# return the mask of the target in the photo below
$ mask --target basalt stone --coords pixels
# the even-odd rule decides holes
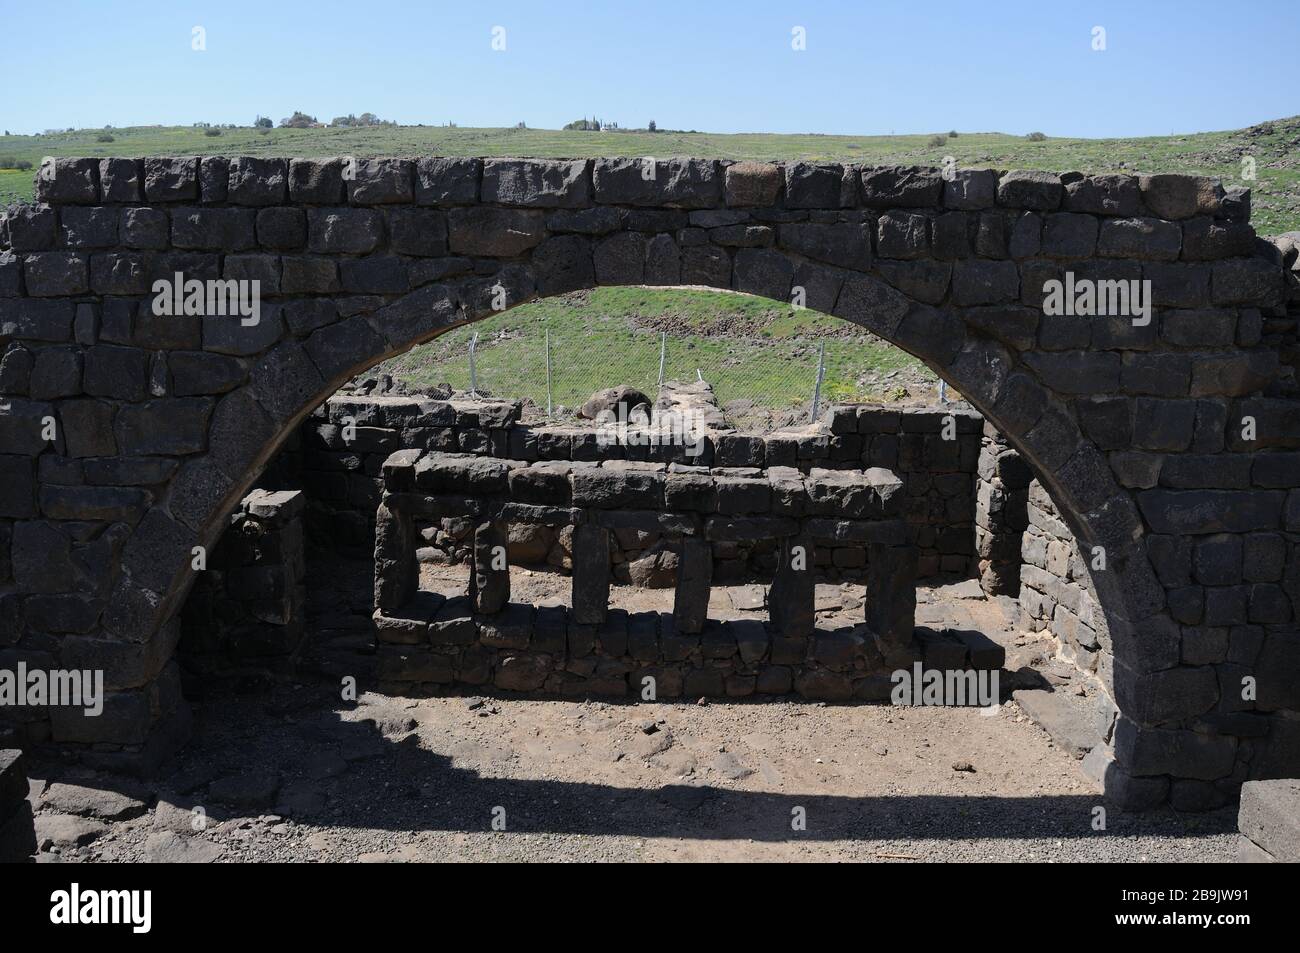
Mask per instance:
[[[202,452],[206,448],[207,438],[206,425],[212,409],[212,401],[208,398],[190,397],[186,398],[163,398],[122,407],[117,414],[115,433],[120,452],[129,455],[177,455]]]
[[[83,384],[85,392],[93,396],[112,398],[134,402],[142,400],[147,392],[149,352],[136,348],[107,345],[97,345],[87,349],[85,353]]]
[[[542,208],[581,208],[590,202],[589,160],[538,160],[486,159],[483,164],[481,187],[482,202]]]
[[[176,248],[221,251],[240,251],[256,247],[255,223],[257,214],[249,209],[225,208],[178,208],[171,213],[172,243]]]
[[[168,369],[171,380],[170,395],[180,397],[224,393],[243,383],[246,378],[246,372],[242,364],[234,358],[219,354],[194,351],[175,351],[168,356]]]
[[[1063,199],[1063,207],[1066,211],[1108,216],[1130,216],[1138,213],[1140,198],[1137,178],[1129,175],[1110,174],[1071,178],[1065,182],[1065,193]]]
[[[1199,214],[1215,215],[1221,208],[1224,192],[1218,179],[1177,174],[1157,174],[1139,176],[1139,186],[1144,204],[1158,217],[1171,220],[1189,219]]]
[[[841,192],[843,176],[843,167],[835,164],[817,164],[797,162],[785,165],[785,207],[792,209],[835,209],[841,206]]]
[[[99,160],[99,177],[102,194],[102,200],[106,203],[137,203],[144,200],[144,180],[142,163],[139,159],[123,158],[106,158]]]
[[[288,192],[291,202],[318,205],[337,205],[345,200],[344,178],[344,159],[291,159],[288,168]]]
[[[38,169],[36,177],[36,188],[37,198],[40,203],[69,205],[74,204],[95,205],[100,201],[99,182],[99,160],[86,158],[46,158]]]
[[[6,454],[0,454],[0,517],[7,518],[27,519],[36,516],[35,499],[36,490],[35,469],[31,457]],[[0,560],[6,568],[9,563],[9,524],[0,524],[0,532],[4,533],[0,541]],[[9,576],[7,572],[0,575],[0,581]]]
[[[333,259],[327,258],[293,257],[285,256],[281,258],[281,292],[285,294],[328,294],[340,290],[336,263]]]
[[[1038,211],[1053,211],[1059,207],[1064,191],[1059,174],[1037,171],[1011,171],[1004,174],[998,182],[997,201],[1000,206]]]
[[[1207,216],[1199,216],[1184,223],[1182,228],[1183,236],[1182,256],[1186,260],[1210,260],[1235,257],[1247,257],[1253,255],[1256,237],[1254,230],[1248,223],[1219,221]]]
[[[134,295],[145,294],[149,289],[144,258],[140,255],[134,254],[104,253],[90,256],[90,285],[93,292],[99,295]]]
[[[1178,258],[1182,245],[1182,229],[1175,223],[1153,218],[1121,218],[1104,220],[1101,224],[1097,251],[1101,256],[1116,258],[1133,258],[1160,261],[1173,261]]]
[[[1048,257],[1065,258],[1084,258],[1092,256],[1096,250],[1098,239],[1098,222],[1094,216],[1067,212],[1046,215],[1042,239],[1042,254]]]
[[[683,284],[722,288],[730,288],[732,273],[732,262],[727,250],[711,246],[691,247],[682,249],[681,280]]]
[[[214,204],[226,202],[229,198],[230,162],[226,157],[208,157],[200,158],[199,169],[199,189],[201,201],[205,204]]]
[[[447,254],[447,225],[445,213],[429,209],[396,209],[389,213],[390,247],[394,253],[427,257],[439,257]]]
[[[474,158],[450,158],[433,157],[418,159],[415,164],[415,197],[417,204],[444,206],[473,204],[478,201],[482,160]]]
[[[358,258],[343,259],[340,263],[340,277],[343,290],[351,293],[370,294],[401,294],[410,290],[408,274],[403,261],[395,256],[381,254]]]
[[[755,162],[740,162],[727,166],[725,174],[725,190],[726,204],[731,207],[768,207],[776,204],[783,181],[782,168],[775,164]]]
[[[596,282],[590,240],[576,235],[562,235],[548,239],[539,245],[532,258],[533,266],[537,274],[537,286],[539,294],[546,296],[593,287]]]
[[[119,213],[117,209],[106,207],[69,207],[60,212],[60,221],[63,244],[70,248],[96,248],[109,247],[117,243]]]
[[[197,201],[199,197],[198,182],[198,159],[189,157],[148,157],[143,160],[145,183],[145,199],[150,202]]]
[[[784,255],[772,249],[741,249],[736,252],[733,270],[733,287],[737,290],[783,302],[788,301],[793,280],[794,264]]]
[[[1016,301],[1020,293],[1020,276],[1014,262],[971,260],[965,260],[954,263],[951,294],[954,305],[967,306],[1009,303]]]
[[[265,248],[276,250],[300,250],[307,242],[307,228],[305,214],[302,209],[274,207],[259,210],[256,214],[256,234],[258,243]]]
[[[9,233],[9,248],[15,252],[36,251],[54,248],[58,235],[58,215],[52,207],[21,204],[7,210],[3,220]]]
[[[969,257],[971,253],[971,219],[965,211],[950,211],[939,214],[934,220],[932,245],[934,257],[944,261],[949,261]]]
[[[780,226],[780,241],[781,247],[813,259],[844,268],[851,268],[863,272],[871,267],[871,227],[864,224],[848,224],[822,225],[811,222],[796,222]]]
[[[414,166],[411,160],[392,158],[357,159],[353,176],[345,179],[349,202],[358,205],[409,203],[413,201],[415,193],[414,178]]]
[[[333,379],[374,355],[382,353],[386,348],[386,342],[371,326],[361,314],[315,331],[306,341],[305,348],[322,375],[327,380]]]
[[[997,173],[992,170],[956,170],[951,178],[944,180],[943,197],[943,206],[951,209],[974,210],[984,209],[993,207],[996,201],[997,183]]]
[[[929,247],[929,221],[925,215],[902,212],[888,212],[880,216],[877,226],[877,252],[882,258],[893,259],[913,259],[927,257]]]
[[[283,159],[248,157],[239,157],[230,160],[228,178],[228,201],[235,205],[254,206],[283,205],[288,197],[288,162]]]
[[[34,297],[50,297],[82,294],[89,291],[89,274],[88,259],[87,255],[71,252],[50,251],[26,254],[23,259],[23,269],[27,293]]]
[[[67,456],[71,458],[84,458],[111,455],[117,452],[113,424],[116,408],[111,403],[95,400],[66,400],[59,405],[59,414],[66,445]]]
[[[1151,282],[1151,304],[1158,308],[1199,308],[1211,303],[1210,292],[1210,268],[1206,265],[1175,263],[1148,263],[1143,266],[1143,278]],[[1222,261],[1219,265],[1228,264]]]
[[[648,206],[666,206],[685,209],[714,207],[720,203],[722,192],[722,179],[716,161],[684,158],[661,160],[626,158],[601,158],[594,161],[592,172],[595,201],[605,204]]]
[[[29,383],[28,395],[34,399],[45,400],[78,395],[81,391],[82,361],[79,349],[70,347],[49,347],[38,350]]]
[[[593,251],[594,276],[597,282],[603,285],[641,284],[644,279],[646,244],[644,236],[636,233],[624,232],[611,235],[596,244]]]
[[[1266,307],[1278,306],[1283,302],[1285,293],[1282,272],[1273,264],[1262,258],[1248,258],[1214,262],[1212,284],[1214,305],[1240,305]]]
[[[621,227],[623,219],[623,210],[610,207],[595,207],[577,210],[559,210],[547,216],[546,227],[551,232],[570,232],[589,235],[604,235],[617,230]]]
[[[470,207],[452,209],[447,213],[450,251],[456,254],[508,258],[518,256],[539,244],[544,238],[544,213],[534,210]]]
[[[167,248],[169,235],[169,216],[165,210],[153,208],[126,208],[121,211],[119,230],[122,243],[128,248],[148,250],[158,250]]]
[[[898,167],[865,168],[860,171],[860,192],[862,204],[869,208],[933,208],[938,206],[945,189],[945,184],[938,170],[932,168],[897,166]],[[978,202],[980,186],[984,183],[973,172],[964,182],[974,181],[980,184],[972,185],[972,195]],[[835,208],[838,202],[814,207]],[[976,206],[951,206],[956,207],[980,207]]]
[[[314,253],[333,254],[365,254],[375,250],[383,237],[383,222],[380,213],[371,209],[327,208],[313,208],[308,210],[308,249]]]

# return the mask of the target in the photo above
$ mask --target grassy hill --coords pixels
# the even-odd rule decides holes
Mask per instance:
[[[965,133],[932,146],[932,134],[897,136],[850,136],[613,131],[599,132],[519,129],[481,129],[426,126],[258,130],[251,128],[223,129],[220,136],[208,136],[200,127],[136,127],[107,130],[91,129],[34,136],[0,136],[0,159],[27,160],[38,166],[43,156],[137,156],[167,154],[225,154],[323,156],[346,154],[364,156],[417,154],[556,157],[613,155],[656,156],[685,155],[742,159],[802,159],[886,164],[899,163],[940,165],[945,156],[953,156],[960,166],[1108,172],[1185,172],[1220,176],[1227,185],[1247,184],[1253,189],[1256,228],[1262,235],[1300,228],[1300,116],[1238,130],[1123,139],[1054,138],[1039,142],[997,133]],[[33,173],[0,169],[0,202],[31,198]],[[1248,155],[1256,160],[1257,180],[1241,182],[1241,160]],[[97,141],[107,132],[114,141]]]

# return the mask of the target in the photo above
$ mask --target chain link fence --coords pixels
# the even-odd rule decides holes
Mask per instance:
[[[879,349],[864,348],[859,341],[830,338],[773,340],[681,336],[642,329],[620,328],[593,333],[571,327],[548,328],[534,324],[522,327],[464,327],[386,363],[382,371],[417,387],[447,384],[456,390],[488,396],[523,399],[555,419],[574,412],[597,390],[622,385],[632,386],[654,399],[663,380],[707,381],[732,426],[755,431],[806,422],[833,401],[890,400],[915,394],[915,376],[905,374],[898,384],[891,382],[891,365],[881,363]],[[900,385],[905,377],[913,390]]]

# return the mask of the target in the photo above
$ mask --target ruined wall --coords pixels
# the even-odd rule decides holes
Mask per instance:
[[[302,517],[305,501],[302,492],[256,490],[242,501],[221,541],[213,550],[182,611],[179,656],[184,672],[196,678],[254,673],[290,673],[304,638],[307,573]]]
[[[382,462],[392,451],[409,448],[466,452],[502,458],[558,460],[616,458],[649,459],[661,452],[655,448],[598,447],[591,426],[519,424],[519,406],[507,402],[458,399],[450,402],[392,395],[339,394],[314,411],[262,480],[264,486],[301,487],[306,495],[308,535],[317,545],[368,559],[373,544],[374,512],[380,495]],[[966,408],[930,409],[853,405],[830,408],[820,426],[762,436],[711,430],[698,460],[761,468],[777,461],[802,468],[848,469],[877,466],[894,470],[904,481],[903,514],[915,531],[921,577],[968,573],[974,553],[974,473],[979,450],[981,418]],[[657,533],[623,529],[616,533],[611,555],[619,582],[656,586],[672,585],[677,560]],[[758,539],[714,543],[714,576],[720,583],[770,577],[775,563],[775,542]],[[571,567],[571,535],[552,527],[518,527],[512,531],[512,558],[522,563],[546,563],[565,572]],[[469,556],[468,525],[451,518],[440,525],[426,527],[423,556],[430,562],[462,562]],[[817,558],[822,577],[830,581],[861,579],[867,560],[860,546],[820,548]]]
[[[1021,450],[1087,547],[1104,546],[1109,569],[1093,575],[1113,639],[1118,720],[1106,788],[1130,807],[1162,802],[1173,779],[1233,785],[1248,777],[1293,776],[1300,764],[1300,495],[1296,245],[1258,241],[1249,223],[1249,193],[1206,178],[1175,175],[1111,175],[680,159],[369,159],[346,178],[344,160],[190,157],[49,159],[38,174],[38,204],[7,209],[0,224],[0,517],[0,643],[7,659],[109,671],[107,711],[94,720],[66,711],[36,714],[56,744],[144,770],[185,738],[185,712],[171,663],[177,612],[193,582],[192,547],[215,544],[227,517],[305,414],[365,367],[500,307],[595,285],[708,285],[790,302],[797,287],[810,308],[852,321],[925,360]],[[254,331],[212,313],[161,321],[149,306],[152,283],[180,272],[193,279],[261,281],[267,309]],[[1066,282],[1149,282],[1149,320],[1137,324],[1126,308],[1064,312],[1048,304]],[[1270,578],[1246,576],[1246,548],[1258,564]],[[1242,699],[1243,678],[1258,681],[1258,697]]]

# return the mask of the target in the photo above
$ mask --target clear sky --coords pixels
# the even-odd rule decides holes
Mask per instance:
[[[368,111],[404,124],[558,127],[584,115],[640,126],[712,131],[862,134],[993,131],[1091,137],[1168,134],[1233,128],[1300,113],[1300,14],[1289,0],[1125,0],[853,0],[806,3],[759,0],[532,0],[528,2],[381,0],[159,0],[149,3],[132,0],[0,0],[5,87],[0,126],[24,134],[55,128],[207,122],[249,124],[259,113],[277,120],[298,108],[321,119]],[[792,30],[805,28],[806,50],[792,50]],[[1093,27],[1104,27],[1106,50],[1093,51]],[[193,27],[205,30],[206,50],[192,50]],[[494,27],[504,28],[505,50],[493,50]]]

